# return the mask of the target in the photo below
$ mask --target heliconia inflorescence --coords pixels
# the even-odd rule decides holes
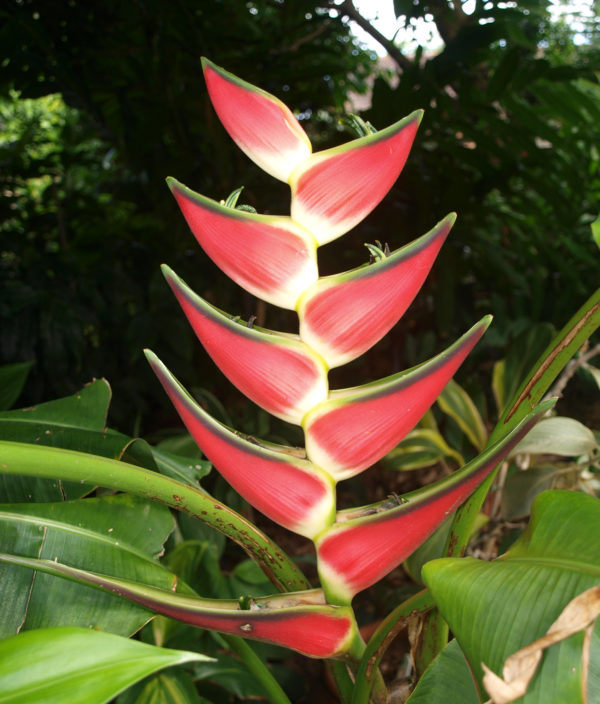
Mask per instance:
[[[236,209],[233,205],[197,194],[171,177],[167,182],[198,243],[222,271],[246,290],[272,304],[298,312],[299,334],[293,335],[258,328],[223,312],[201,298],[165,265],[162,272],[202,344],[219,368],[241,392],[272,415],[303,427],[306,442],[304,452],[245,437],[211,418],[192,398],[153,353],[147,352],[149,361],[189,431],[207,458],[249,503],[279,524],[315,541],[322,588],[331,604],[348,605],[355,594],[381,578],[413,552],[477,486],[536,418],[530,418],[484,456],[421,493],[402,500],[397,506],[359,509],[336,513],[335,484],[372,466],[414,428],[488,327],[491,318],[484,318],[436,357],[410,370],[354,388],[329,390],[328,369],[353,361],[382,338],[404,314],[424,282],[454,222],[454,213],[445,217],[430,232],[392,253],[382,251],[371,263],[347,272],[319,278],[316,249],[349,231],[378,205],[402,171],[423,113],[419,110],[387,128],[315,154],[301,125],[283,102],[203,59],[203,67],[209,94],[220,120],[237,145],[264,170],[291,186],[291,216],[267,216]]]

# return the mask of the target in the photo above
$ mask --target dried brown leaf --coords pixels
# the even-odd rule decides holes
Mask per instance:
[[[544,650],[580,631],[591,629],[595,620],[600,616],[600,585],[587,590],[573,599],[550,627],[545,635],[507,658],[504,665],[502,679],[482,663],[484,673],[483,684],[491,698],[492,704],[509,704],[524,695],[541,659]],[[587,671],[589,667],[589,656],[590,638],[585,639],[582,655],[583,674],[584,684],[587,680]]]

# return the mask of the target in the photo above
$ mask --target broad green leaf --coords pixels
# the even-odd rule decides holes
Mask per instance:
[[[202,454],[194,440],[190,434],[182,432],[159,441],[155,447],[160,451],[190,458],[201,458]],[[198,397],[198,395],[195,391],[193,396]],[[202,399],[199,400],[205,405]]]
[[[599,446],[592,431],[580,422],[571,418],[561,417],[554,417],[541,420],[518,445],[512,450],[511,455],[522,454],[551,454],[563,456],[577,456],[591,452]]]
[[[438,431],[425,428],[417,428],[409,433],[400,443],[383,458],[382,463],[389,469],[405,471],[424,468],[434,465],[447,458],[451,458],[461,467],[464,463],[464,458],[455,450],[449,446]]]
[[[31,631],[0,641],[0,700],[4,704],[31,704],[42,702],[49,704],[104,704],[135,682],[160,669],[187,662],[207,660],[205,656],[195,653],[165,649],[110,634],[79,628],[52,628]]]
[[[481,682],[482,662],[499,675],[507,657],[543,635],[568,603],[576,596],[596,585],[600,579],[600,541],[590,538],[597,535],[600,522],[600,500],[584,494],[564,491],[550,491],[542,494],[534,501],[529,527],[505,555],[491,563],[468,558],[463,559],[449,558],[433,561],[424,566],[423,575],[442,613],[467,657],[477,678]],[[584,694],[581,690],[582,665],[581,660],[583,634],[579,633],[548,649],[530,684],[527,694],[519,701],[523,704],[559,704],[584,702]],[[591,671],[600,668],[600,654],[596,648],[590,666]]]
[[[22,390],[33,362],[19,362],[17,363],[0,365],[0,411],[9,410],[18,398]]]
[[[471,443],[477,450],[482,451],[486,444],[488,436],[487,430],[479,412],[469,395],[457,382],[451,379],[438,398],[437,402],[442,411],[454,419]]]
[[[407,701],[407,704],[433,704],[437,703],[452,704],[480,704],[480,699],[469,666],[457,641],[453,639],[438,655],[423,674],[415,689]]]
[[[95,569],[105,574],[135,579],[167,589],[172,588],[176,582],[175,576],[159,565],[153,558],[162,552],[164,542],[173,529],[173,519],[167,507],[126,495],[48,504],[0,505],[0,551],[60,561],[84,569]],[[141,627],[151,617],[147,610],[123,601],[109,594],[93,592],[78,584],[62,583],[45,574],[36,573],[3,563],[0,567],[0,593],[2,602],[12,607],[0,610],[0,635],[9,636],[20,630],[68,625],[97,628],[128,636]]]

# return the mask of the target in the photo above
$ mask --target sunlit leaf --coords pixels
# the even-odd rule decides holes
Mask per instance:
[[[80,628],[53,628],[25,632],[13,637],[0,641],[0,694],[3,704],[32,704],[37,701],[46,704],[104,704],[135,682],[160,669],[192,661],[207,660],[202,654],[162,648],[98,631]]]

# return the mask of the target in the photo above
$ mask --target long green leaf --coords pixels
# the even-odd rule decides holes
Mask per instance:
[[[382,621],[370,639],[361,658],[355,678],[356,682],[352,696],[351,704],[368,704],[369,697],[379,665],[387,649],[391,644],[396,636],[406,627],[407,619],[413,614],[425,612],[433,607],[434,603],[431,593],[427,590],[423,590],[399,605]]]
[[[152,471],[106,458],[57,448],[46,448],[20,443],[0,441],[0,474],[51,477],[91,483],[159,501],[173,508],[188,513],[209,524],[235,541],[254,559],[276,587],[283,591],[297,591],[311,587],[300,571],[285,553],[250,522],[203,491]]]
[[[0,641],[0,703],[5,704],[94,704],[103,704],[140,679],[163,668],[188,662],[206,660],[205,656],[195,653],[162,648],[98,631],[76,628],[53,628],[25,632],[13,637]]]
[[[534,405],[538,403],[567,363],[580,347],[595,331],[600,325],[600,287],[592,295],[553,339],[538,359],[507,406],[492,435],[492,440],[502,436],[518,423]]]
[[[568,603],[577,595],[598,584],[600,577],[600,540],[594,540],[600,524],[600,500],[580,493],[561,491],[550,491],[542,494],[534,501],[530,524],[525,532],[506,554],[492,563],[471,559],[447,558],[430,562],[423,569],[424,580],[431,590],[440,610],[464,651],[479,682],[482,676],[482,662],[499,675],[507,657],[542,636]],[[549,648],[522,700],[523,704],[538,703],[557,704],[585,702],[585,694],[582,690],[582,648],[583,636],[582,632]],[[600,669],[600,652],[592,653],[591,671]]]
[[[173,518],[166,507],[127,495],[121,495],[51,504],[0,505],[0,551],[63,562],[84,569],[96,569],[110,575],[139,580],[166,589],[175,588],[176,576],[165,569],[152,558],[162,552],[164,543],[174,527]],[[122,635],[130,635],[150,619],[147,610],[127,603],[108,594],[92,593],[84,587],[74,584],[61,584],[47,575],[37,574],[9,565],[0,565],[0,600],[11,607],[0,610],[0,636],[15,635],[19,630],[60,626],[92,627]]]

